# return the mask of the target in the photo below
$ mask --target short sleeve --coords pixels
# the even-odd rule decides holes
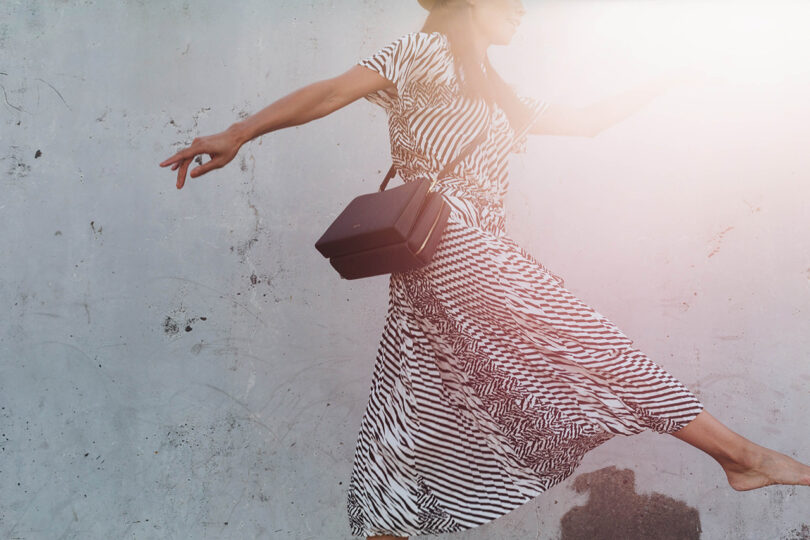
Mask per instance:
[[[525,153],[527,149],[527,145],[528,133],[531,128],[539,117],[547,110],[548,104],[546,101],[536,98],[525,96],[519,96],[520,101],[529,108],[531,112],[527,123],[517,132],[513,131],[513,139],[511,152],[518,153]]]
[[[404,87],[415,64],[420,59],[421,53],[429,44],[430,36],[426,34],[416,32],[407,34],[385,46],[373,54],[360,60],[358,64],[374,71],[394,84],[397,90],[397,94],[401,96]],[[391,94],[383,90],[368,93],[364,97],[371,102],[387,108],[397,101],[398,96]]]

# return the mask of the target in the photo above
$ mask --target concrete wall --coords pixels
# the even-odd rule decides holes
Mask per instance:
[[[335,75],[400,35],[419,28],[424,15],[415,3],[396,0],[147,1],[14,0],[0,3],[0,300],[4,308],[0,330],[0,538],[253,538],[298,539],[349,538],[344,504],[351,462],[387,301],[387,278],[341,281],[312,244],[352,196],[374,190],[388,163],[385,116],[363,100],[315,123],[274,133],[246,145],[231,165],[174,189],[174,175],[156,164],[198,136],[213,133],[306,83]],[[715,69],[725,82],[674,90],[596,138],[533,137],[527,156],[515,156],[508,206],[509,231],[584,300],[615,321],[641,348],[695,391],[714,415],[757,442],[810,461],[806,412],[810,406],[810,230],[807,218],[810,112],[806,40],[794,4],[711,3],[715,11],[683,16],[686,3],[674,2],[576,2],[531,4],[529,17],[512,47],[493,51],[494,62],[524,91],[561,103],[584,106],[676,65],[692,63]],[[497,521],[456,537],[468,539],[574,538],[605,483],[629,480],[625,510],[656,491],[672,500],[676,513],[655,515],[659,527],[698,522],[705,538],[809,538],[810,489],[778,487],[737,494],[710,457],[670,437],[646,433],[612,440],[590,454],[573,478]]]

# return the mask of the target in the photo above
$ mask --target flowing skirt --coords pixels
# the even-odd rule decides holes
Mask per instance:
[[[618,434],[631,435],[649,429],[662,433],[676,432],[697,416],[703,406],[692,392],[638,349],[612,322],[567,291],[562,280],[501,231],[481,228],[454,211],[431,263],[423,268],[390,275],[389,304],[372,378],[370,396],[358,436],[348,494],[348,514],[353,536],[393,535],[409,536],[455,532],[481,525],[513,510],[571,475],[587,452]]]

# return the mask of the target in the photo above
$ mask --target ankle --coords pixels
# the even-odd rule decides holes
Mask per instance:
[[[746,444],[742,445],[733,452],[727,459],[727,464],[735,469],[744,470],[756,470],[762,465],[763,461],[766,457],[765,453],[766,449],[750,441],[746,441]]]

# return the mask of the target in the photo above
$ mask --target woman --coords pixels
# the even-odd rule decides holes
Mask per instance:
[[[353,535],[380,538],[461,531],[496,519],[571,475],[586,452],[618,434],[631,435],[647,429],[668,433],[708,453],[722,466],[732,489],[749,490],[772,484],[810,484],[810,467],[735,434],[708,413],[691,391],[639,351],[613,323],[569,293],[562,281],[505,234],[502,200],[507,188],[506,159],[509,153],[524,151],[527,133],[593,136],[637,110],[672,82],[660,79],[586,109],[574,109],[518,96],[501,80],[486,58],[489,45],[509,43],[524,13],[520,0],[419,0],[431,12],[422,30],[401,37],[340,76],[303,87],[220,133],[200,138],[159,165],[177,170],[177,188],[182,189],[190,162],[203,153],[212,159],[190,171],[193,179],[230,162],[244,143],[263,134],[323,117],[363,96],[388,112],[393,160],[404,182],[436,173],[484,129],[487,139],[436,185],[453,210],[432,263],[418,270],[391,274],[389,308],[377,358],[369,400],[358,437],[348,497],[349,518]]]

